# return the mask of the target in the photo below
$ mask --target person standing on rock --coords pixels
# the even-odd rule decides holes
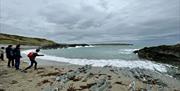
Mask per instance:
[[[6,49],[6,56],[8,60],[8,65],[6,66],[11,67],[11,62],[12,64],[12,68],[14,65],[13,56],[13,52],[12,45],[8,45],[8,47]]]
[[[16,45],[16,48],[14,49],[14,53],[15,65],[16,70],[19,70],[20,62],[20,58],[22,58],[20,48],[20,44]]]
[[[3,62],[4,60],[4,47],[1,47],[0,52],[0,58]]]
[[[34,63],[35,65],[34,66],[34,70],[38,69],[37,68],[37,63],[35,59],[37,56],[45,56],[43,55],[39,55],[38,52],[40,52],[40,49],[36,49],[36,52],[31,52],[27,55],[29,58],[31,62],[30,66],[29,66],[22,71],[26,72],[26,70],[31,68],[33,65]]]

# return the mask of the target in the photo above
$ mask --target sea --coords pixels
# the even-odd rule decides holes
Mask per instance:
[[[78,65],[91,65],[97,67],[111,66],[116,67],[121,67],[146,69],[155,71],[167,73],[169,70],[170,72],[170,68],[176,68],[169,64],[159,63],[154,61],[150,61],[138,58],[137,54],[134,54],[133,51],[143,48],[145,46],[127,45],[90,45],[92,46],[81,47],[83,46],[69,47],[70,48],[48,49],[44,50],[43,48],[40,53],[40,54],[44,54],[46,56],[36,57],[39,59],[48,60],[52,61],[61,62]],[[35,51],[35,49],[31,49],[29,50],[25,50],[21,52],[25,55],[32,51]]]

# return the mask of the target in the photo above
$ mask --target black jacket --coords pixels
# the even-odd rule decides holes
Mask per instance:
[[[14,58],[21,58],[21,56],[22,58],[21,53],[19,48],[15,48],[14,51],[13,55],[14,53]]]
[[[7,47],[6,50],[6,57],[8,58],[12,58],[13,56],[13,49],[9,47]]]

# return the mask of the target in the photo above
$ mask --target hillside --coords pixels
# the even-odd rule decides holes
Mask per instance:
[[[0,34],[0,44],[17,44],[28,45],[39,46],[50,45],[57,44],[53,41],[41,38],[35,38],[20,36],[16,35],[12,35],[1,33]]]

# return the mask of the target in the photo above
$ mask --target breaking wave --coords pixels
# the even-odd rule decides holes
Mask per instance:
[[[87,64],[98,67],[108,66],[121,67],[137,68],[141,68],[153,70],[161,72],[167,72],[167,69],[166,69],[168,65],[164,64],[161,64],[150,61],[142,60],[129,60],[113,59],[110,60],[106,59],[95,60],[93,59],[75,59],[60,57],[49,55],[43,54],[46,56],[37,57],[37,58],[45,60],[53,61],[62,62],[73,64],[80,65],[87,65]],[[26,55],[30,52],[36,50],[34,49],[30,50],[22,51],[22,54]],[[126,52],[128,52],[131,50],[126,50]]]
[[[129,54],[134,53],[132,52],[139,49],[120,49],[118,50],[120,54]]]

